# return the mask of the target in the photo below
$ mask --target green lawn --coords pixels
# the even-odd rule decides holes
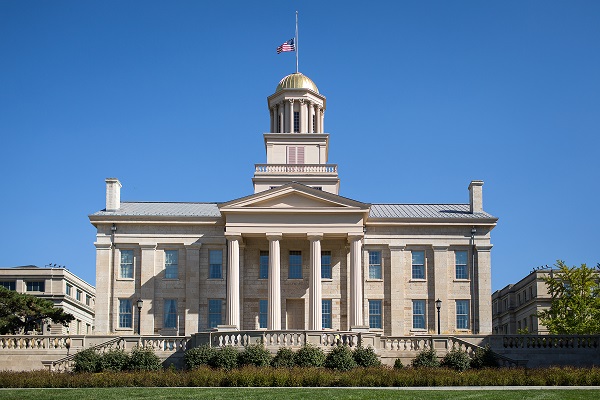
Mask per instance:
[[[151,399],[221,399],[225,400],[246,399],[257,399],[261,400],[272,399],[304,399],[308,398],[333,400],[338,399],[413,399],[417,400],[458,399],[514,399],[525,400],[529,399],[542,400],[596,399],[600,398],[600,390],[584,390],[540,389],[528,388],[524,390],[416,390],[394,389],[354,389],[342,388],[338,389],[320,388],[205,388],[90,388],[88,389],[0,389],[0,399],[28,399],[37,400],[41,399],[72,400],[100,399],[104,400]]]

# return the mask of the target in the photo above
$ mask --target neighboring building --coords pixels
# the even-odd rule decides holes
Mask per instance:
[[[441,299],[441,332],[446,333],[492,333],[490,234],[498,219],[482,210],[482,181],[472,181],[469,186],[470,202],[461,204],[370,204],[340,196],[337,164],[328,164],[330,137],[323,129],[326,100],[312,80],[298,72],[283,78],[272,95],[267,98],[270,115],[270,132],[263,135],[267,163],[254,165],[254,194],[223,203],[167,202],[120,202],[121,183],[115,178],[106,179],[106,208],[91,215],[89,220],[97,228],[96,249],[97,288],[96,333],[129,334],[137,332],[138,320],[137,300],[142,299],[141,334],[187,335],[221,326],[221,329],[318,330],[369,330],[391,335],[415,335],[437,331],[436,299]],[[390,181],[400,179],[399,171],[390,171]]]
[[[72,314],[75,318],[68,327],[58,324],[54,324],[45,320],[37,333],[42,334],[92,334],[94,326],[95,288],[65,268],[43,268],[30,265],[10,268],[0,268],[0,285],[7,289],[36,296],[53,302],[55,306],[61,308],[67,313]]]
[[[535,270],[515,284],[511,284],[500,290],[494,292],[492,296],[493,316],[493,334],[514,334],[528,332],[534,334],[548,334],[547,328],[539,322],[537,315],[538,312],[549,308],[551,303],[551,297],[548,291],[547,286],[543,279],[551,271],[548,269],[544,270]]]

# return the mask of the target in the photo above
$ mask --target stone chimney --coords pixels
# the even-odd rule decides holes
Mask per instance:
[[[472,180],[469,185],[470,201],[470,213],[479,213],[483,212],[482,188],[484,182],[480,180]]]
[[[120,182],[117,178],[108,178],[105,180],[106,184],[106,211],[117,211],[120,207],[120,189],[122,186]]]

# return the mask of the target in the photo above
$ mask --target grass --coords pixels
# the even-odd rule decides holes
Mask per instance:
[[[427,400],[448,399],[478,399],[493,400],[498,399],[543,400],[598,399],[600,395],[600,390],[593,389],[589,390],[540,389],[514,390],[424,390],[389,389],[308,388],[156,388],[92,388],[88,389],[0,389],[0,399],[6,399],[39,400],[40,398],[52,400],[82,400],[102,398],[104,400],[116,399],[121,400],[136,399],[222,399],[226,400],[247,399],[257,399],[261,400],[286,398],[286,400],[311,398],[344,399],[403,399]]]

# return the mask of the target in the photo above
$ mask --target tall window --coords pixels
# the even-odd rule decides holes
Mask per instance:
[[[425,251],[412,251],[412,279],[425,279]]]
[[[45,282],[43,281],[34,281],[30,282],[26,282],[26,291],[31,292],[44,292],[45,290]]]
[[[15,291],[16,289],[16,282],[14,281],[2,281],[1,283],[0,281],[0,286],[1,286],[7,289],[7,290],[11,290]]]
[[[91,305],[91,296],[87,294],[86,295],[86,299],[85,303],[88,307],[89,306]]]
[[[369,324],[370,328],[381,329],[382,327],[382,300],[369,300]]]
[[[209,250],[209,279],[222,279],[222,264],[223,254],[222,250]]]
[[[469,329],[469,300],[456,300],[456,325],[457,329]]]
[[[72,296],[72,285],[68,283],[66,283],[66,291],[65,289],[66,295],[71,296]]]
[[[316,132],[315,122],[316,120],[316,115],[313,115],[312,118],[312,129],[313,127],[312,131],[315,132]]]
[[[278,115],[277,122],[277,132],[282,132],[281,127],[282,123],[282,119],[281,114],[279,117]]]
[[[177,328],[177,301],[174,299],[166,299],[164,302],[164,328]]]
[[[178,279],[178,250],[165,250],[165,279]]]
[[[76,293],[76,300],[81,301],[82,297],[82,292],[81,290],[77,290]]]
[[[302,279],[302,260],[301,251],[290,251],[289,256],[289,264],[288,279]]]
[[[259,327],[262,328],[267,328],[268,314],[268,300],[259,300]]]
[[[294,111],[293,115],[294,121],[293,119],[294,128],[294,132],[296,133],[300,132],[300,121],[299,112]]]
[[[209,305],[208,310],[208,316],[209,328],[214,328],[222,324],[222,299],[209,299],[208,301]]]
[[[425,318],[426,314],[425,313],[425,300],[413,300],[413,329],[426,329]]]
[[[133,250],[121,250],[120,254],[121,258],[120,263],[120,278],[126,278],[130,279],[133,278]]]
[[[381,251],[368,251],[369,261],[369,279],[382,279],[381,258]]]
[[[262,279],[267,279],[268,277],[269,256],[269,252],[267,251],[260,251],[259,270],[259,278]]]
[[[455,251],[455,265],[456,279],[468,279],[468,270],[467,266],[468,260],[468,251]]]
[[[322,251],[321,254],[321,278],[324,279],[331,279],[332,277],[331,260],[331,252],[329,251]]]
[[[330,299],[323,299],[322,302],[322,329],[331,329],[332,327],[332,300]]]
[[[119,328],[132,328],[132,304],[130,299],[119,299]]]

